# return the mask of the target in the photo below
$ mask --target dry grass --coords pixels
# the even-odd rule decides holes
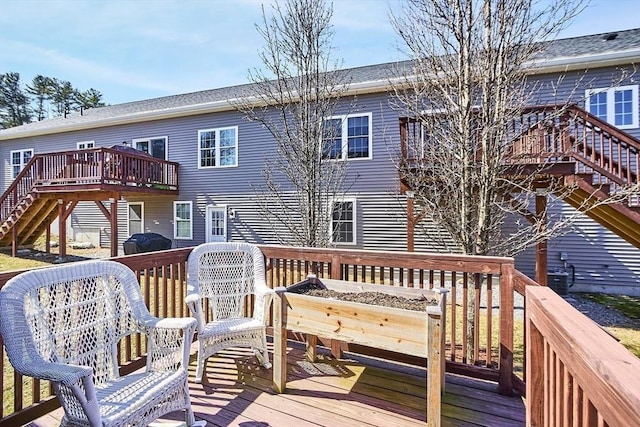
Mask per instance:
[[[51,264],[47,262],[40,261],[28,259],[13,257],[4,253],[0,253],[0,271],[9,271],[27,269],[38,267],[50,266]]]

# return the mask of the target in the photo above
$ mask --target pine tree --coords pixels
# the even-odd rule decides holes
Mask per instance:
[[[0,74],[0,126],[3,128],[18,126],[31,121],[31,111],[29,107],[29,97],[23,91],[20,86],[20,74],[15,72],[10,72],[5,74]]]

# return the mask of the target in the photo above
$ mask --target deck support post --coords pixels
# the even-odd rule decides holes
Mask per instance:
[[[118,231],[117,210],[117,206],[118,202],[116,197],[110,198],[110,218],[111,238],[110,243],[111,257],[117,257],[118,253]]]
[[[17,257],[18,249],[18,231],[17,222],[13,225],[12,230],[12,255],[13,257]]]
[[[63,199],[58,199],[58,207],[59,229],[59,253],[58,257],[63,260],[66,256],[66,245],[67,239],[66,232],[65,209],[65,205]]]
[[[536,244],[536,254],[535,277],[536,282],[543,286],[547,286],[548,253],[547,239],[546,237],[537,243]],[[547,224],[547,198],[546,189],[542,188],[537,188],[535,201],[536,207],[537,233],[541,234],[546,232]]]
[[[274,353],[273,362],[273,385],[276,393],[284,393],[286,386],[287,352],[286,305],[286,299],[284,294],[286,291],[286,287],[278,287],[275,289],[276,293],[273,309],[274,313],[273,318],[274,325],[273,336]]]
[[[408,192],[411,194],[407,194],[407,252],[414,252],[415,238],[415,233],[414,210],[414,200],[412,192]]]

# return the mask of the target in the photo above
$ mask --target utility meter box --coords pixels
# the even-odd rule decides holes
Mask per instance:
[[[561,271],[559,272],[549,272],[547,277],[548,287],[554,290],[557,294],[562,295],[568,295],[568,273]]]

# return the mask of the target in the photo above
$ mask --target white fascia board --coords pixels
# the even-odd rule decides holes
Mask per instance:
[[[124,115],[75,123],[65,124],[56,127],[30,130],[4,135],[0,134],[0,140],[6,140],[45,135],[97,128],[118,125],[144,122],[148,121],[181,117],[223,111],[227,111],[233,108],[226,100],[207,103],[157,110],[135,113]]]
[[[635,48],[622,51],[617,51],[586,55],[567,57],[561,57],[549,60],[535,60],[524,64],[524,68],[527,70],[528,74],[537,74],[561,72],[576,70],[587,70],[595,68],[628,64],[636,64],[640,63],[640,48]]]

